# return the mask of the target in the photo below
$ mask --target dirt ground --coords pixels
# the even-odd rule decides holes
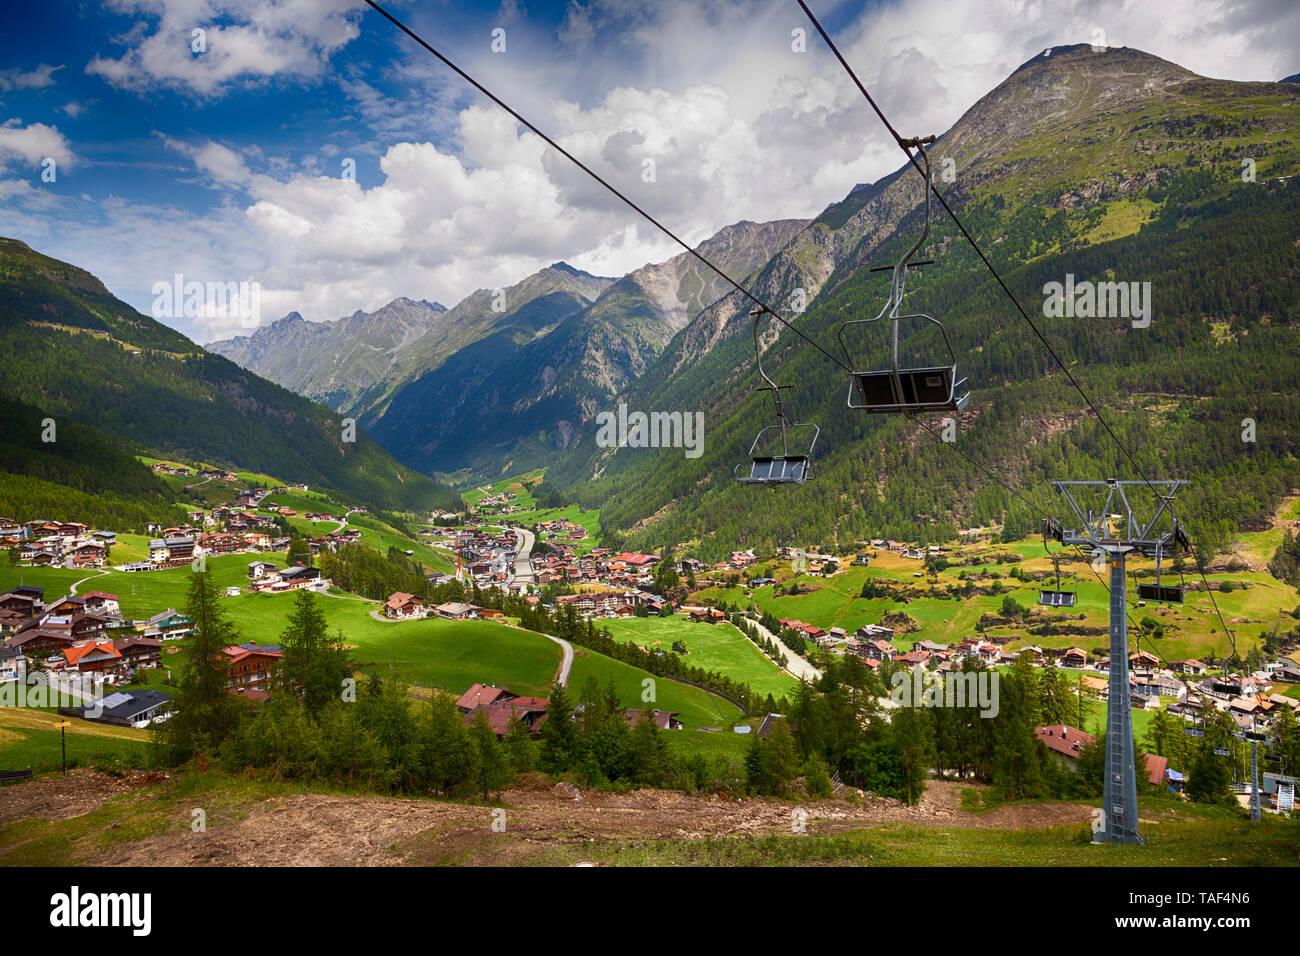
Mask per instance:
[[[422,800],[306,794],[242,804],[199,834],[178,818],[174,832],[117,845],[88,862],[95,865],[228,866],[376,866],[446,862],[508,864],[553,847],[580,846],[591,841],[630,839],[705,839],[719,836],[789,833],[794,813],[805,811],[807,833],[818,834],[882,825],[1014,829],[1088,823],[1090,808],[1083,804],[1059,803],[1011,806],[979,814],[961,810],[961,784],[932,782],[917,808],[869,795],[853,804],[843,799],[802,802],[687,795],[673,791],[643,790],[625,794],[582,793],[579,801],[562,788],[507,791],[501,795],[508,840],[499,839],[491,827],[502,811],[487,807]],[[110,798],[160,781],[149,778],[119,780],[91,772],[0,788],[0,824],[32,816],[59,821],[90,812]]]
[[[160,783],[167,777],[163,774],[119,778],[88,771],[74,771],[65,776],[53,774],[28,782],[0,787],[0,826],[24,819],[35,818],[55,821],[71,819],[93,811],[111,798],[152,783]]]

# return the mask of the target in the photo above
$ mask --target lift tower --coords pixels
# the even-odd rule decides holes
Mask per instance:
[[[1094,841],[1127,844],[1146,844],[1138,829],[1137,791],[1128,662],[1125,566],[1128,554],[1133,551],[1155,558],[1158,575],[1161,559],[1180,547],[1190,550],[1190,541],[1169,507],[1174,495],[1189,483],[1180,480],[1148,482],[1108,479],[1096,481],[1055,481],[1052,486],[1065,497],[1080,524],[1078,530],[1065,530],[1059,521],[1048,520],[1048,532],[1062,544],[1088,547],[1107,559],[1110,570],[1110,650],[1106,756],[1103,804],[1103,826],[1095,832]],[[1146,485],[1162,491],[1153,517],[1144,524],[1137,518],[1126,496],[1125,486]],[[1106,496],[1100,512],[1085,511],[1075,499],[1075,489],[1102,488]]]

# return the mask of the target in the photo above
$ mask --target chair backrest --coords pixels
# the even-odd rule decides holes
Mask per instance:
[[[892,370],[856,373],[862,400],[867,407],[901,405],[905,406],[944,405],[953,398],[953,367],[931,367],[916,369],[899,369],[897,384],[902,393],[895,395],[895,379]]]
[[[1150,584],[1138,584],[1138,599],[1149,600],[1164,603],[1173,603],[1180,604],[1184,603],[1184,591],[1182,587]]]

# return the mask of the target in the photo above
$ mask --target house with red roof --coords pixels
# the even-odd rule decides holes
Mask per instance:
[[[65,648],[62,653],[65,669],[81,672],[100,672],[113,668],[121,659],[121,654],[111,642],[90,642]]]
[[[1039,741],[1056,755],[1063,765],[1073,771],[1078,770],[1078,759],[1084,748],[1097,743],[1097,738],[1067,725],[1047,725],[1035,727],[1035,733]],[[1144,766],[1148,783],[1162,788],[1167,780],[1168,758],[1161,756],[1137,754],[1138,767]]]

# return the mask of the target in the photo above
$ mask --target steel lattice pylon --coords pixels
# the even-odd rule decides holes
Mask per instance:
[[[1126,556],[1133,551],[1159,559],[1186,543],[1188,539],[1171,511],[1166,532],[1157,531],[1174,495],[1187,481],[1120,481],[1112,479],[1094,481],[1056,481],[1052,486],[1065,497],[1079,522],[1079,530],[1067,530],[1058,522],[1050,520],[1048,530],[1061,544],[1087,546],[1106,556],[1110,571],[1110,649],[1105,781],[1103,799],[1103,825],[1094,833],[1094,842],[1146,844],[1138,828],[1137,784],[1128,661],[1126,591]],[[1164,489],[1153,517],[1144,524],[1137,519],[1123,489],[1132,484]],[[1100,513],[1086,512],[1075,499],[1072,488],[1107,488],[1108,492]]]

